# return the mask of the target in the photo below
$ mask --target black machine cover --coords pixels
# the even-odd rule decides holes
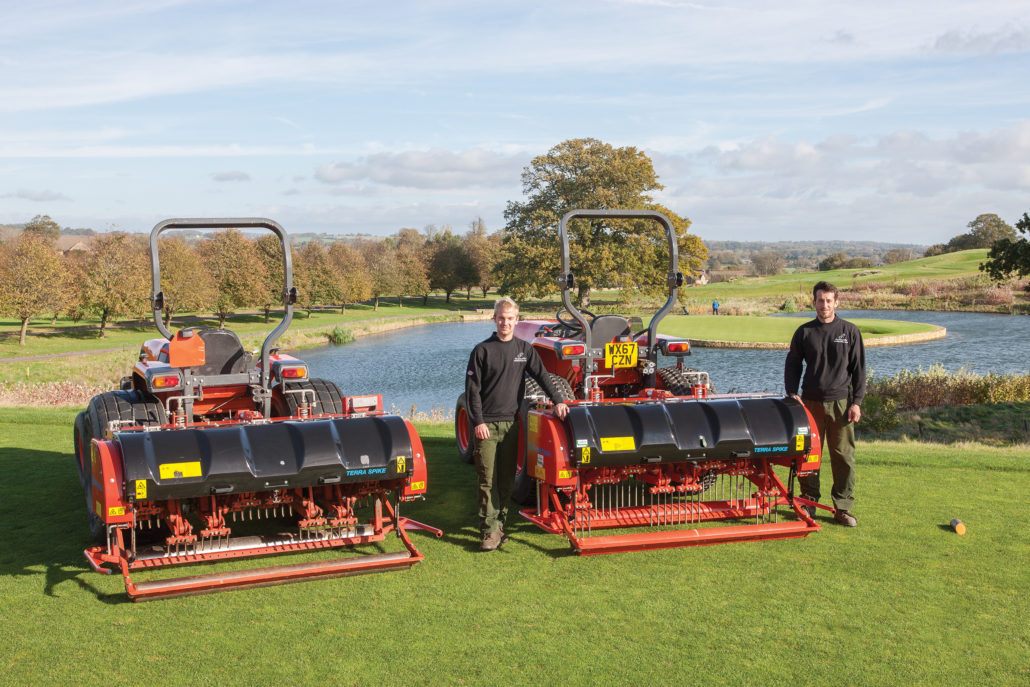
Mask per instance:
[[[127,494],[130,500],[176,499],[227,493],[257,492],[328,484],[381,481],[406,477],[413,473],[412,446],[405,422],[398,416],[388,416],[314,420],[151,431],[118,432],[113,435],[121,450]]]
[[[796,455],[810,449],[811,439],[808,418],[801,403],[789,398],[758,398],[681,400],[664,403],[612,404],[571,407],[567,421],[576,464],[597,467],[709,459],[726,459],[755,456]]]

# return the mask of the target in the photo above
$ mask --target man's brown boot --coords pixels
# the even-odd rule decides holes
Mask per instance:
[[[480,550],[483,551],[492,551],[497,549],[501,543],[502,535],[501,530],[497,530],[483,535]]]

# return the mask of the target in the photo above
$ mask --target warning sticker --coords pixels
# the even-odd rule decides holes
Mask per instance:
[[[795,450],[800,451],[804,449],[805,438],[800,433],[796,437],[795,446]]]
[[[147,498],[147,484],[146,480],[135,480],[135,498],[138,500],[143,500]]]
[[[108,509],[108,517],[117,516],[121,516],[125,515],[125,507],[112,507]]]
[[[199,461],[192,462],[172,463],[163,464],[159,466],[159,475],[161,479],[170,479],[194,477],[202,477],[201,465]]]
[[[630,436],[624,437],[603,437],[600,441],[602,451],[631,451],[635,450],[635,442],[634,437]]]
[[[568,479],[573,477],[573,473],[571,471],[565,470],[560,470],[559,473],[559,478],[562,479]]]
[[[406,456],[402,455],[399,455],[396,460],[397,468],[397,472],[406,472]]]
[[[416,481],[411,483],[411,491],[418,491],[426,489],[426,485],[425,481]]]
[[[591,450],[588,446],[582,448],[581,458],[581,462],[585,464],[590,463],[591,457]]]

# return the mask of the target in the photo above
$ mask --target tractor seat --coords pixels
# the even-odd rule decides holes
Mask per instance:
[[[204,342],[205,354],[205,363],[196,369],[196,374],[207,375],[236,374],[247,372],[252,365],[252,356],[244,350],[238,336],[230,330],[209,328],[195,328],[196,332]]]
[[[617,337],[631,335],[631,328],[629,320],[624,317],[616,315],[603,315],[596,318],[591,325],[591,330],[592,346],[601,345],[612,341]]]

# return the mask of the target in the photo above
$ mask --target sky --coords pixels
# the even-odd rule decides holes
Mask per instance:
[[[341,1],[239,2],[228,0],[0,0],[0,223],[20,223],[46,213],[62,226],[143,232],[169,217],[263,216],[279,221],[289,232],[390,235],[404,227],[449,226],[461,234],[480,216],[491,231],[503,228],[506,203],[525,201],[521,175],[532,159],[567,139],[588,137],[647,153],[663,186],[654,199],[693,222],[691,231],[710,241],[857,240],[926,244],[946,242],[980,214],[993,212],[1012,225],[1030,206],[1030,1],[1016,1],[669,0],[354,2]]]

